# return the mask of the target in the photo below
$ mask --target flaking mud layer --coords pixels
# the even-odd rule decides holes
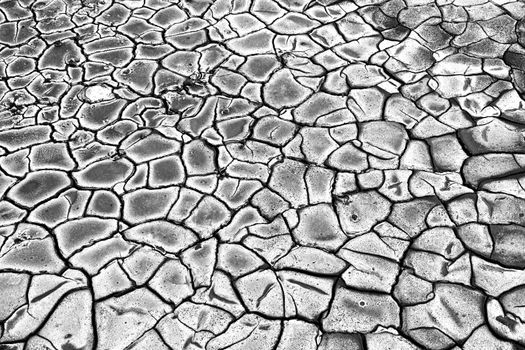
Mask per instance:
[[[525,47],[525,2],[508,0],[114,0],[0,0],[0,350],[45,349],[70,350],[200,350],[298,350],[525,349]]]

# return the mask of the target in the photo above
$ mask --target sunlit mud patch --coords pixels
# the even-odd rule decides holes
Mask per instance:
[[[95,103],[103,101],[109,101],[115,97],[111,88],[105,84],[96,85],[90,86],[85,89],[83,93],[83,98],[89,103]]]

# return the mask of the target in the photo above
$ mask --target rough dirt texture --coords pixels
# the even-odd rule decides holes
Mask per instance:
[[[125,0],[0,0],[0,349],[115,350],[128,349],[349,350],[358,349],[387,350],[432,349],[497,350],[525,349],[525,82],[525,2],[508,0]]]

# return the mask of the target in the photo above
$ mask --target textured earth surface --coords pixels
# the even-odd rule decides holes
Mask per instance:
[[[127,349],[380,350],[442,349],[487,350],[525,349],[525,2],[507,0],[69,0],[0,0],[0,349],[115,350]]]

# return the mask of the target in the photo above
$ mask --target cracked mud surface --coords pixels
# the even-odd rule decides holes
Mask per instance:
[[[114,350],[125,349],[384,350],[435,349],[494,350],[525,349],[525,42],[525,2],[508,0],[173,0],[0,0],[0,349]]]

